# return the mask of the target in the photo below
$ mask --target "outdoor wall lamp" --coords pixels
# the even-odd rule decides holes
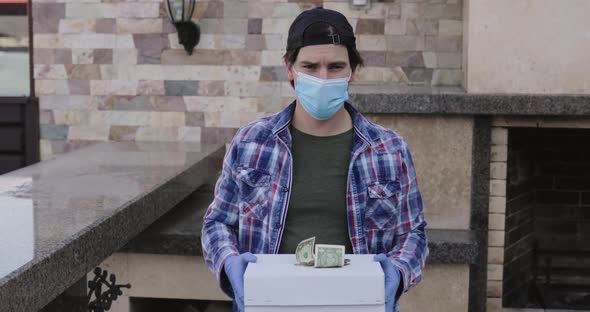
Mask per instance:
[[[178,34],[179,42],[184,48],[189,55],[192,55],[193,49],[198,43],[200,39],[200,29],[198,25],[194,23],[191,19],[195,9],[195,0],[166,0],[166,10],[171,23],[174,24]]]
[[[349,0],[349,6],[354,9],[369,9],[371,5],[371,0]]]

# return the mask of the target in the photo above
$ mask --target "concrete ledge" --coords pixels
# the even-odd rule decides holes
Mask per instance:
[[[363,113],[397,113],[420,114],[452,114],[475,115],[532,115],[555,116],[585,116],[590,115],[590,95],[558,95],[514,94],[510,95],[502,94],[418,93],[399,93],[395,94],[381,93],[352,93],[349,101]]]
[[[451,264],[470,264],[475,263],[478,250],[478,247],[473,232],[468,230],[451,230],[427,229],[427,235],[429,242],[429,247],[430,253],[427,261],[428,263]]]
[[[201,227],[205,211],[214,198],[211,192],[198,191],[193,193],[166,215],[161,218],[122,248],[119,252],[197,256],[202,256],[200,241],[201,235]],[[430,254],[427,263],[454,264],[470,264],[474,262],[477,254],[477,244],[470,230],[440,230],[428,229],[427,234],[429,241]]]
[[[0,268],[4,269],[0,275],[0,312],[37,311],[89,272],[96,266],[201,185],[220,168],[224,152],[224,144],[208,145],[189,143],[157,142],[107,142],[89,146],[7,174],[0,176],[0,218],[10,218],[16,222],[14,211],[14,201],[21,204],[17,207],[25,216],[18,221],[18,227],[31,227],[31,234],[18,240],[18,245],[9,245],[13,256],[19,256],[22,261],[15,263],[6,257],[0,257]],[[4,244],[10,244],[15,236],[0,237]],[[31,253],[28,259],[22,255]]]

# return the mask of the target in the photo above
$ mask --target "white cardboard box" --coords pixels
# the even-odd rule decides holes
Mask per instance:
[[[340,268],[320,268],[300,266],[296,265],[295,254],[258,254],[256,263],[249,263],[244,278],[244,296],[245,312],[334,312],[338,311],[371,312],[385,312],[384,275],[381,267],[378,262],[373,261],[373,255],[346,255],[346,258],[351,259],[351,264]]]

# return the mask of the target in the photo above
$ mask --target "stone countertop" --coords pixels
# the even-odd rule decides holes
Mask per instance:
[[[117,250],[213,176],[221,166],[225,148],[223,144],[207,145],[196,143],[153,142],[105,142],[89,146],[0,176],[0,312],[37,311]]]
[[[468,94],[460,88],[452,87],[405,86],[387,85],[363,85],[357,84],[350,87],[350,102],[363,113],[398,113],[421,114],[452,114],[475,115],[514,115],[567,116],[590,116],[590,95],[560,94]]]
[[[200,243],[202,222],[206,209],[213,199],[213,193],[202,190],[198,190],[187,197],[172,210],[132,240],[119,251],[124,252],[202,256]],[[470,230],[443,230],[427,229],[427,236],[429,240],[430,254],[428,258],[428,263],[460,264],[474,264],[477,253],[477,243]]]

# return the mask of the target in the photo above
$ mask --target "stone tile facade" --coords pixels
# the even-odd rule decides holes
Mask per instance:
[[[462,0],[418,1],[413,0],[375,1],[369,10],[351,10],[347,1],[293,1],[289,0],[255,1],[198,1],[193,18],[200,26],[202,34],[193,54],[189,56],[178,42],[176,31],[167,18],[163,0],[140,0],[135,2],[104,0],[85,1],[65,0],[34,0],[32,9],[34,40],[34,73],[43,121],[41,142],[43,158],[92,141],[119,140],[170,140],[211,141],[217,138],[228,138],[239,127],[258,117],[278,111],[294,99],[294,93],[287,79],[283,60],[288,28],[294,18],[302,11],[317,6],[338,10],[348,17],[356,32],[358,47],[367,64],[357,74],[357,84],[376,84],[459,86],[462,82]]]

